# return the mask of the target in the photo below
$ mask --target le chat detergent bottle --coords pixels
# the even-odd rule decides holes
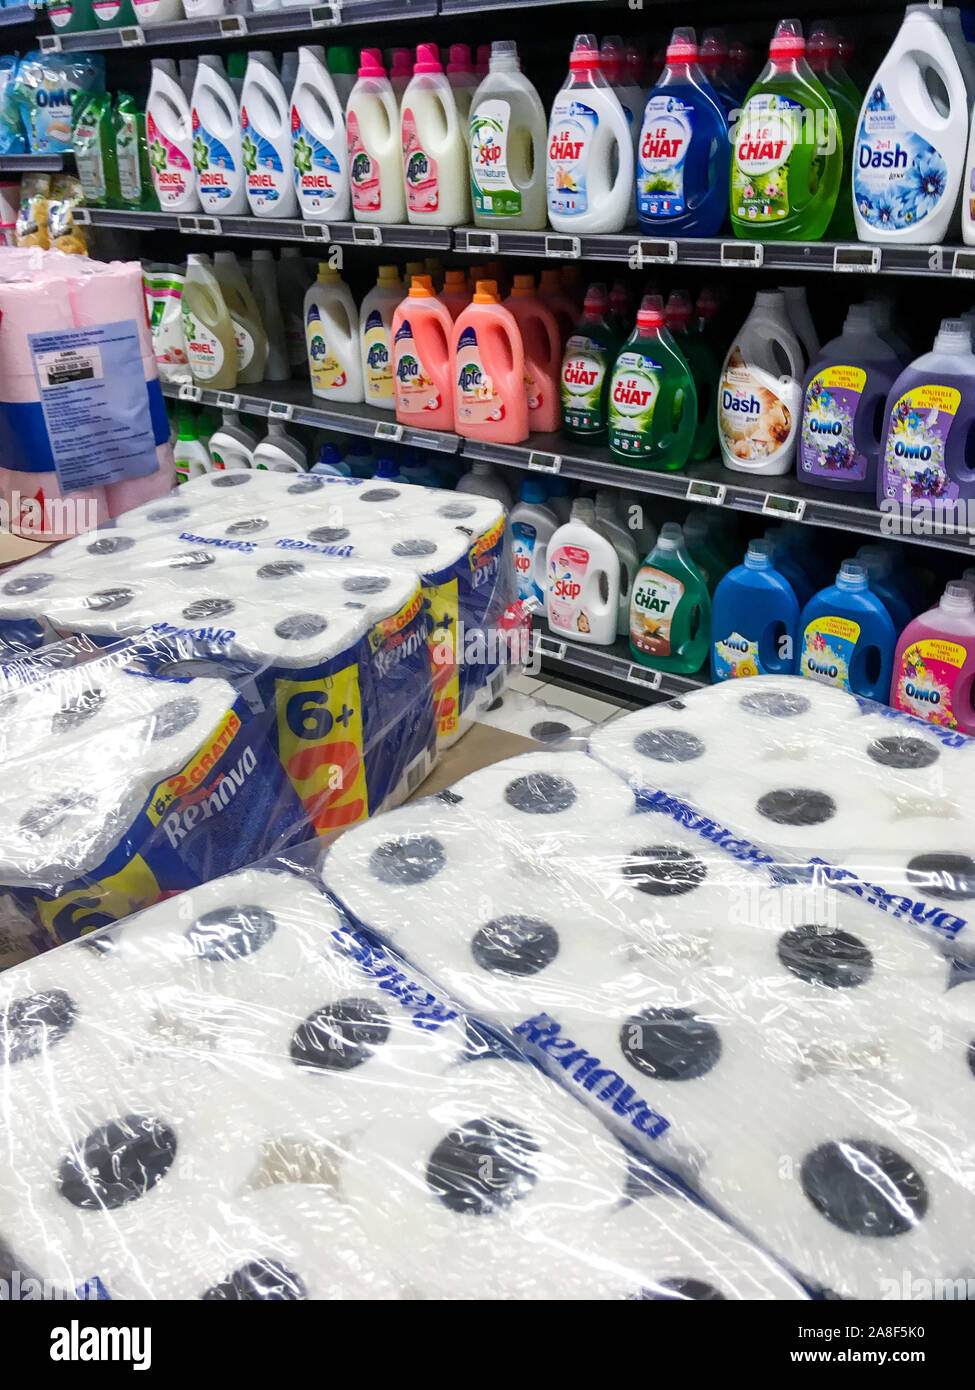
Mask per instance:
[[[549,124],[546,179],[549,222],[556,231],[575,233],[619,232],[625,226],[632,208],[634,183],[634,151],[632,137],[621,103],[601,71],[599,50],[593,35],[581,35],[576,38],[570,60],[570,72],[553,105]]]
[[[711,602],[705,580],[688,554],[680,525],[669,521],[662,526],[654,549],[645,559],[634,580],[631,601],[630,630],[630,650],[635,661],[661,671],[689,674],[697,671],[707,659],[711,624]]]
[[[609,447],[615,461],[633,466],[671,471],[684,467],[691,450],[697,429],[697,395],[688,364],[665,326],[663,308],[659,296],[646,296],[637,315],[636,326],[614,362],[609,391]]]
[[[609,301],[605,285],[597,282],[587,289],[581,320],[566,342],[562,363],[561,382],[562,431],[571,437],[596,441],[605,438],[608,418],[608,400],[611,370],[619,345],[616,327],[609,320]]]

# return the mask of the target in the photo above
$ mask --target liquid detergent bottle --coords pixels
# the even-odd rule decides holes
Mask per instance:
[[[975,735],[975,702],[972,695],[975,682],[975,591],[967,582],[951,582],[947,586],[937,606],[913,620],[901,634],[895,655],[889,701],[892,707],[946,728],[956,729],[969,736]]]
[[[825,684],[834,685],[869,699],[885,701],[889,690],[896,640],[894,625],[884,605],[870,590],[865,569],[856,561],[844,560],[834,584],[820,591],[803,607],[799,622],[799,674]]]
[[[455,373],[455,430],[463,436],[498,443],[517,444],[528,438],[529,428],[525,354],[517,318],[499,302],[495,281],[479,281],[471,305],[462,312],[453,327],[451,350]]]
[[[277,271],[278,297],[283,319],[288,360],[292,376],[306,376],[308,372],[308,358],[304,327],[303,307],[306,294],[316,277],[314,270],[298,247],[282,247]]]
[[[708,517],[703,509],[696,512],[691,512],[683,524],[684,543],[690,556],[701,573],[712,597],[718,584],[730,567],[727,556],[716,541],[714,528],[709,523],[714,519]]]
[[[968,102],[963,74],[943,27],[927,5],[908,5],[900,31],[869,86],[859,116],[854,154],[853,193],[857,234],[862,241],[882,243],[939,243],[952,225],[965,165],[965,144],[968,137]]]
[[[635,328],[615,360],[610,379],[608,410],[609,450],[615,461],[631,466],[672,471],[685,466],[697,429],[697,396],[689,365],[666,328],[661,300],[653,295],[645,297],[638,314]]]
[[[279,77],[271,53],[263,51],[252,51],[247,62],[240,108],[243,162],[246,178],[246,191],[251,213],[257,217],[291,218],[297,215],[297,197],[294,184],[291,132],[290,102]]]
[[[546,594],[546,556],[548,543],[560,524],[558,517],[546,504],[546,487],[540,480],[526,479],[521,485],[519,501],[510,512],[509,530],[518,596],[521,600],[534,598],[544,605]]]
[[[156,210],[159,204],[154,191],[147,146],[145,114],[131,94],[119,90],[116,98],[114,120],[115,144],[121,206],[136,210]]]
[[[596,492],[594,528],[608,539],[616,551],[620,567],[619,600],[617,623],[617,635],[625,636],[629,633],[632,587],[641,559],[634,536],[619,521],[616,506],[616,497],[612,491],[601,489]]]
[[[450,45],[446,73],[449,82],[454,92],[458,111],[463,122],[468,120],[472,98],[481,80],[476,72],[469,45],[460,43]]]
[[[94,22],[93,27],[97,30],[132,26],[137,22],[132,0],[93,0],[92,7]]]
[[[729,61],[728,48],[722,31],[711,29],[704,31],[699,49],[699,62],[705,78],[718,97],[726,114],[728,125],[733,124],[734,115],[743,102],[747,93],[746,89],[733,78]]]
[[[549,541],[546,554],[546,615],[553,631],[574,641],[596,645],[612,645],[617,635],[618,598],[620,577],[618,557],[613,546],[595,527],[594,505],[589,499],[577,498],[573,503],[569,521],[554,532]]]
[[[692,28],[676,28],[668,45],[665,70],[646,103],[638,146],[637,181],[637,209],[640,228],[651,236],[715,236],[727,215],[730,151],[726,110],[699,67],[695,33]]]
[[[455,325],[448,310],[436,297],[427,277],[414,277],[407,297],[395,310],[392,323],[395,407],[397,420],[414,427],[450,431],[454,429],[454,378],[451,342]]]
[[[198,386],[215,390],[233,390],[237,384],[237,349],[233,323],[220,286],[208,257],[202,254],[190,254],[187,259],[187,270],[181,298],[181,316],[188,363],[193,380]]]
[[[910,605],[897,582],[894,562],[889,552],[881,545],[864,545],[857,550],[856,560],[865,570],[871,592],[883,603],[889,614],[897,633],[902,633],[913,617]]]
[[[625,61],[623,41],[620,35],[611,35],[604,38],[600,47],[600,68],[621,104],[635,148],[638,142],[645,103],[645,96],[641,87],[632,81]]]
[[[694,383],[697,403],[697,421],[689,456],[693,462],[713,458],[717,451],[717,387],[720,365],[712,350],[709,336],[699,331],[692,321],[694,312],[689,296],[684,291],[676,290],[669,295],[664,311],[665,325],[679,351],[687,363]]]
[[[398,105],[413,74],[413,56],[411,50],[407,48],[395,48],[392,52],[392,57],[389,78]]]
[[[512,506],[512,497],[510,489],[505,481],[496,471],[488,460],[473,459],[470,470],[459,479],[455,491],[491,498],[499,502],[510,512]]]
[[[392,322],[395,311],[407,293],[395,265],[379,266],[377,284],[366,296],[360,308],[361,355],[365,402],[390,411],[395,410],[392,339]]]
[[[632,304],[632,296],[629,288],[623,281],[617,280],[611,287],[609,295],[609,312],[610,318],[620,337],[624,339],[629,335],[635,321]]]
[[[853,164],[857,128],[863,97],[840,61],[837,35],[823,24],[817,24],[811,33],[807,48],[809,65],[833,102],[837,112],[843,147],[843,168],[840,190],[832,217],[825,234],[829,240],[850,241],[856,236],[852,194]]]
[[[351,292],[336,270],[321,262],[316,282],[307,291],[304,304],[304,320],[312,389],[315,395],[331,401],[359,402],[363,400],[363,385],[358,313]]]
[[[783,286],[779,288],[784,298],[788,321],[802,351],[804,370],[818,353],[820,348],[820,343],[809,308],[805,288],[798,286]]]
[[[98,207],[119,207],[121,201],[111,97],[107,92],[90,91],[79,94],[74,104],[73,146],[78,175],[86,201],[90,205]]]
[[[896,379],[887,400],[882,436],[883,442],[877,476],[877,504],[922,504],[950,509],[975,497],[975,477],[968,460],[968,445],[975,408],[975,357],[967,325],[961,320],[943,319],[933,350],[918,357]]]
[[[88,30],[95,28],[92,0],[46,0],[45,7],[48,19],[55,34],[60,35]]]
[[[197,193],[204,212],[215,215],[239,215],[247,212],[247,197],[244,176],[238,104],[221,59],[215,55],[200,55],[192,93],[191,115],[194,138],[193,153]]]
[[[543,269],[540,276],[538,294],[555,316],[561,341],[564,346],[576,327],[582,306],[577,306],[566,292],[556,269]]]
[[[568,436],[597,442],[606,436],[609,413],[609,392],[611,373],[619,348],[616,330],[609,320],[608,298],[604,284],[593,284],[587,291],[581,320],[567,341],[564,349],[560,382],[562,429]]]
[[[254,455],[258,442],[257,435],[241,422],[238,412],[233,410],[224,410],[220,424],[210,437],[208,445],[214,471],[238,471],[252,468]]]
[[[182,483],[200,476],[211,470],[210,456],[206,445],[199,440],[196,422],[189,415],[179,419],[178,436],[173,451],[174,464],[177,483]]]
[[[727,573],[714,592],[711,631],[711,675],[713,681],[765,674],[794,674],[799,620],[799,604],[791,585],[774,567],[768,542],[755,538],[749,542],[744,562]]]
[[[789,583],[795,594],[801,609],[811,600],[818,587],[784,529],[772,527],[766,530],[763,538],[767,543],[774,567]]]
[[[759,240],[816,240],[822,237],[832,218],[841,183],[843,164],[842,138],[835,105],[804,59],[805,45],[799,20],[780,20],[770,45],[769,61],[750,90],[736,128],[732,157],[730,207],[732,227],[738,237]]]
[[[348,152],[353,217],[356,221],[398,224],[406,222],[406,209],[399,112],[397,101],[384,67],[365,49],[361,56],[357,82],[350,96],[346,113]]]
[[[633,585],[630,618],[630,650],[634,661],[661,671],[688,674],[697,672],[707,659],[710,640],[711,602],[704,579],[686,551],[680,524],[669,522],[661,526],[656,545],[640,567]]]
[[[292,436],[288,435],[282,422],[269,420],[267,434],[254,451],[252,467],[256,470],[299,473],[307,471],[308,467],[306,450],[303,444]]]
[[[348,145],[344,107],[324,60],[324,50],[304,45],[298,50],[299,58],[297,76],[291,98],[291,135],[295,188],[300,216],[306,221],[347,221],[351,210],[351,193],[348,170]]]
[[[264,374],[265,381],[280,381],[289,379],[291,372],[283,317],[280,305],[274,260],[270,250],[257,248],[252,252],[249,281],[260,319],[265,331],[268,348]]]
[[[213,268],[233,323],[237,353],[237,374],[238,386],[263,382],[268,353],[268,342],[258,307],[235,254],[229,251],[217,251],[213,258]]]
[[[357,80],[357,71],[355,59],[355,49],[347,45],[336,45],[330,47],[327,54],[327,68],[343,108],[346,107]]]
[[[515,42],[498,40],[491,45],[490,70],[473,95],[469,116],[471,188],[474,225],[502,229],[543,229],[546,225],[545,158],[547,124],[544,108],[533,84],[522,74]]]
[[[516,320],[524,349],[525,381],[529,433],[551,433],[558,430],[561,418],[560,391],[559,385],[562,355],[560,336],[554,315],[535,292],[534,277],[530,275],[515,275],[512,293],[503,303]]]
[[[190,104],[179,81],[175,61],[168,59],[154,59],[151,64],[152,74],[146,110],[146,136],[154,189],[161,210],[185,213],[198,211],[200,207],[194,175],[192,118]]]
[[[848,311],[841,335],[825,345],[810,366],[805,388],[797,471],[803,481],[826,487],[874,494],[876,485],[884,407],[889,393],[903,365],[891,347],[876,333],[871,313],[865,306],[853,305]]]
[[[722,368],[718,399],[718,436],[724,463],[733,470],[779,476],[790,471],[793,463],[801,414],[803,363],[802,350],[788,320],[784,297],[779,291],[759,291],[753,307],[731,346]]]
[[[321,446],[319,458],[309,471],[313,474],[322,476],[341,477],[348,477],[352,476],[351,470],[342,459],[341,452],[337,446],[326,442]],[[373,476],[372,469],[368,475]]]
[[[465,307],[471,302],[472,292],[468,284],[465,271],[452,269],[445,272],[445,285],[439,297],[450,313],[454,322]]]
[[[567,479],[559,477],[547,477],[545,481],[547,496],[547,504],[557,517],[562,525],[569,520],[572,501],[572,487]]]
[[[401,127],[403,175],[406,190],[407,218],[410,223],[455,227],[470,220],[470,204],[467,127],[458,110],[456,95],[445,75],[436,46],[422,43],[418,47],[413,76],[402,98]]]
[[[635,172],[633,142],[622,106],[600,69],[600,54],[593,35],[578,35],[575,40],[567,79],[553,103],[549,125],[546,170],[547,203],[550,223],[556,231],[575,233],[619,232],[631,216]]]

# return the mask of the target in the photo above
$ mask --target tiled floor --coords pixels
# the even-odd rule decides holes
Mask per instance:
[[[593,723],[600,723],[613,715],[638,706],[603,694],[595,695],[572,684],[518,673],[509,679],[509,687],[551,705],[570,710]]]

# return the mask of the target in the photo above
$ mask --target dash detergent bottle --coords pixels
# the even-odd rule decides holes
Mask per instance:
[[[737,471],[774,475],[789,473],[794,460],[801,413],[804,360],[801,346],[791,327],[782,291],[759,291],[749,315],[732,344],[724,363],[719,384],[718,413],[719,444],[726,466]]]

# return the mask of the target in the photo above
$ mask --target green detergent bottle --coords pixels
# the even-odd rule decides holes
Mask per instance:
[[[669,521],[661,527],[656,545],[643,562],[633,583],[630,613],[630,647],[634,661],[659,671],[684,674],[695,674],[707,660],[710,640],[711,602],[705,580],[686,550],[681,525]]]
[[[863,96],[839,60],[839,38],[825,23],[818,23],[810,36],[808,47],[809,65],[836,107],[843,145],[843,170],[839,195],[826,234],[828,239],[842,241],[857,241],[852,194],[854,145]]]
[[[60,35],[95,29],[95,23],[91,0],[46,0],[45,7],[54,33]]]
[[[700,572],[712,597],[718,584],[731,565],[716,542],[714,532],[706,508],[700,508],[689,514],[683,525],[684,543],[689,556]]]
[[[119,90],[116,99],[113,123],[121,205],[127,208],[147,211],[159,209],[151,174],[146,140],[145,115],[133,95]]]
[[[685,465],[694,441],[698,419],[697,395],[689,364],[665,326],[662,302],[658,296],[648,294],[641,304],[635,328],[617,356],[613,368],[609,393],[609,445],[614,461],[639,468],[675,471]]]
[[[582,317],[565,344],[560,383],[562,430],[568,436],[593,442],[606,439],[609,389],[612,366],[618,352],[620,340],[610,315],[609,298],[604,283],[589,285],[585,298]]]
[[[843,137],[835,105],[805,60],[805,42],[799,20],[780,20],[770,46],[768,63],[750,90],[735,131],[731,171],[730,216],[737,237],[762,241],[817,240],[823,236],[833,215],[843,175]]]
[[[694,319],[694,310],[690,297],[682,290],[673,290],[668,298],[664,313],[666,326],[689,366],[694,383],[697,401],[697,423],[689,457],[691,461],[700,461],[718,457],[717,418],[717,386],[721,368],[721,361],[711,348],[711,335],[700,330]]]
[[[81,91],[76,97],[73,110],[73,145],[78,174],[87,204],[96,207],[119,207],[121,202],[110,94],[104,91]]]

